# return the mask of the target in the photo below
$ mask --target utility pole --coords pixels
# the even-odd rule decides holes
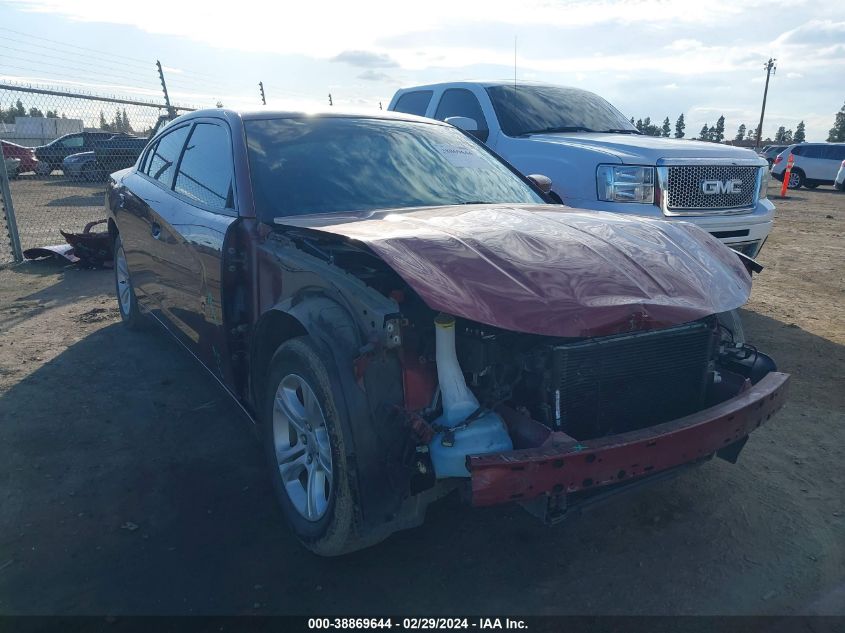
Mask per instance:
[[[329,106],[333,106],[332,96],[330,92],[328,95],[328,100]]]
[[[258,85],[260,89],[260,93],[262,104],[262,105],[266,106],[265,92],[264,91],[263,82],[259,81]]]
[[[162,65],[158,59],[156,63],[163,91],[165,102],[166,107],[168,112],[168,115],[171,119],[176,117],[177,114],[175,109],[172,106],[170,101],[168,92],[163,72]]]
[[[765,84],[760,121],[757,130],[757,135],[755,149],[760,147],[765,110],[770,77],[776,70],[776,58],[769,58],[768,62],[764,64],[767,74]]]

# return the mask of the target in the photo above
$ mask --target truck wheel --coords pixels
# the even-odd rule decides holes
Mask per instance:
[[[788,185],[788,189],[799,189],[803,185],[805,176],[801,170],[793,170],[790,174]]]
[[[289,340],[280,346],[271,360],[262,418],[262,430],[266,454],[276,494],[287,522],[294,533],[304,546],[321,556],[337,556],[368,545],[356,535],[354,516],[356,509],[349,483],[355,476],[354,466],[346,462],[347,441],[339,421],[331,378],[311,337],[303,336]]]
[[[114,256],[115,290],[121,319],[130,329],[137,330],[142,328],[144,318],[138,307],[137,301],[132,283],[124,249],[119,234],[114,240]]]

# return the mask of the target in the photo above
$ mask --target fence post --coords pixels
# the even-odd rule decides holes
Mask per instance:
[[[19,263],[23,261],[23,257],[16,219],[9,184],[9,180],[2,153],[0,151],[0,201],[4,213],[8,236],[9,241],[15,262]]]

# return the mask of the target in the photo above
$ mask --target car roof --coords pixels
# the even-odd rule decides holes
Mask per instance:
[[[455,81],[431,83],[432,84],[417,85],[400,89],[398,92],[404,92],[412,90],[420,90],[441,88],[447,86],[479,86],[484,88],[504,86],[565,88],[567,89],[589,91],[577,87],[530,80],[520,80],[515,83],[513,79],[487,80],[468,79]]]
[[[449,125],[442,122],[414,115],[384,110],[361,110],[334,108],[322,110],[307,111],[273,110],[265,108],[259,109],[239,110],[224,108],[209,108],[188,113],[177,118],[173,122],[202,117],[225,118],[233,116],[245,120],[258,120],[311,117],[318,118],[361,118],[385,120],[414,122],[438,125]]]

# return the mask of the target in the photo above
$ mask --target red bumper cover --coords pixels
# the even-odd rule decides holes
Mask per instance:
[[[789,378],[788,374],[773,371],[747,390],[724,402],[682,418],[632,432],[580,442],[562,433],[553,433],[539,447],[468,457],[471,476],[472,505],[482,506],[533,498],[546,493],[565,494],[621,482],[653,474],[702,458],[743,438],[770,418],[784,404]]]

